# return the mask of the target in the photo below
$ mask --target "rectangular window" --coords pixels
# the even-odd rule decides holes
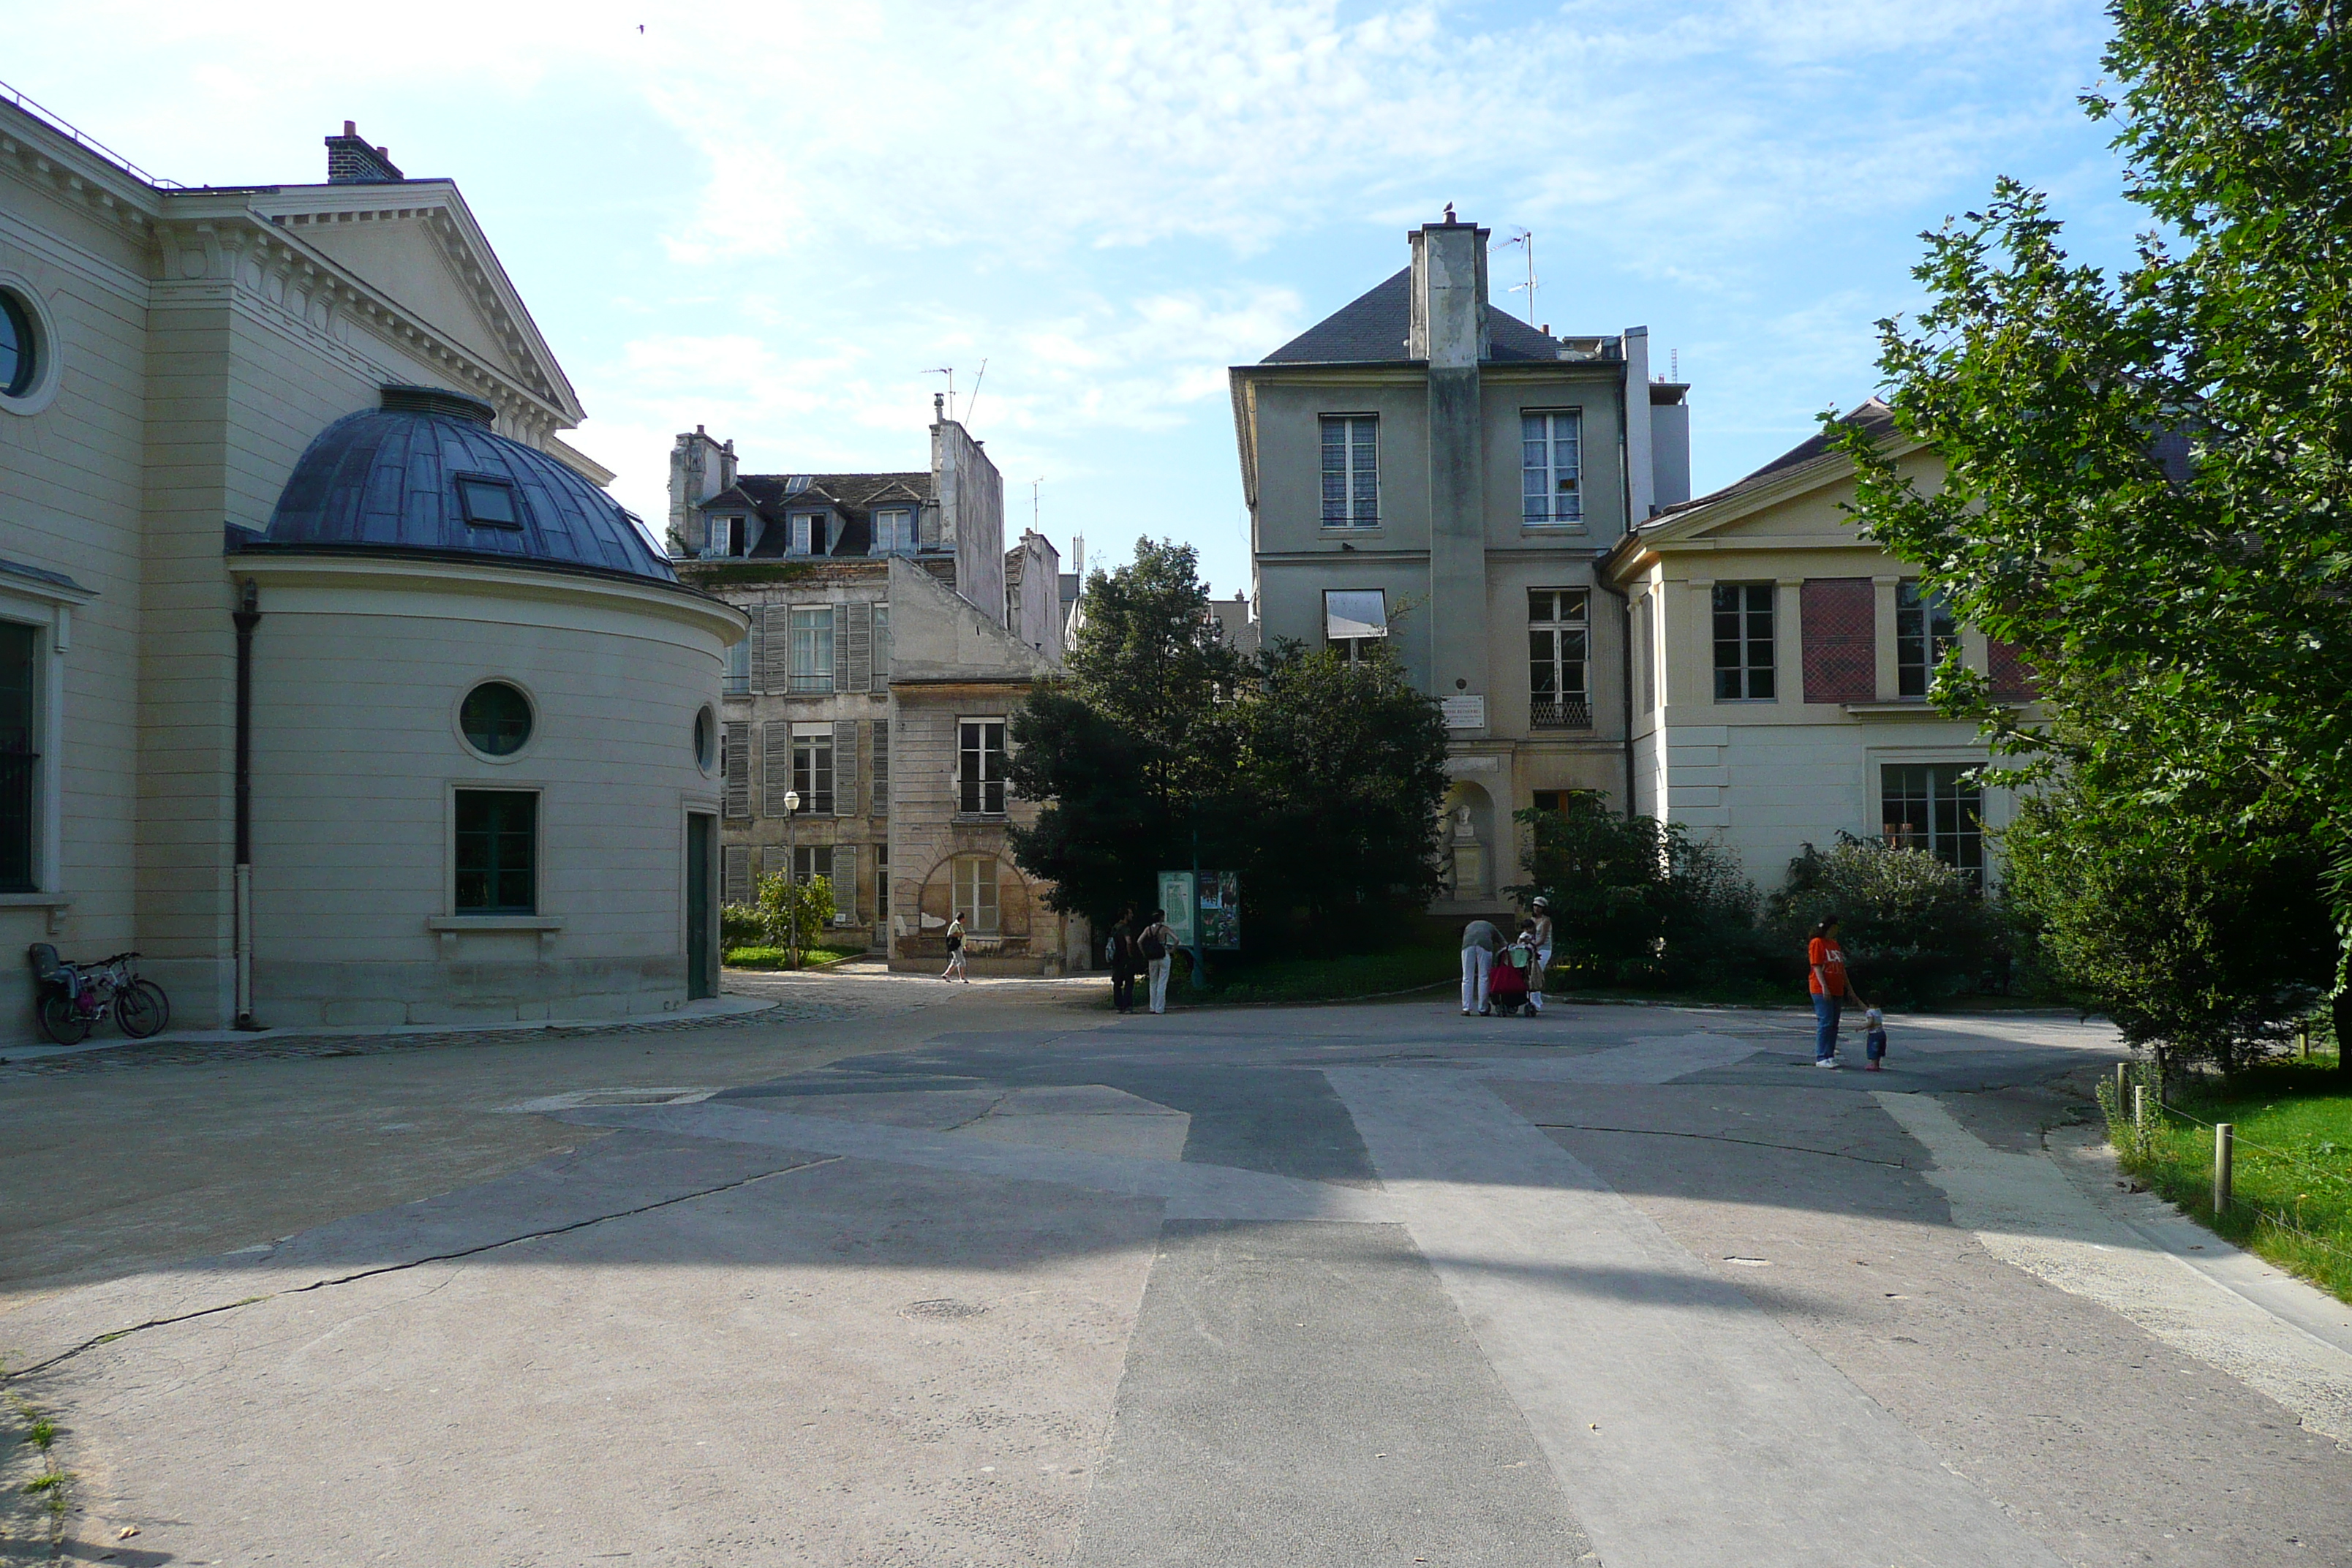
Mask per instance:
[[[1349,664],[1360,662],[1389,633],[1384,590],[1327,590],[1324,594],[1327,643]]]
[[[535,914],[536,794],[511,790],[458,790],[455,798],[455,912],[500,914]]]
[[[1983,863],[1980,790],[1973,778],[1973,763],[1935,763],[1931,764],[1888,764],[1882,767],[1882,811],[1884,837],[1890,845],[1924,850],[1976,879],[1982,879]]]
[[[968,935],[995,935],[1001,931],[996,859],[989,856],[961,856],[952,860],[952,907],[962,914]]]
[[[1637,604],[1637,703],[1639,711],[1647,714],[1655,709],[1655,661],[1654,611],[1653,595],[1644,595]]]
[[[1772,700],[1775,697],[1774,585],[1769,584],[1717,584],[1712,590],[1716,700]]]
[[[1528,593],[1529,689],[1531,726],[1538,728],[1590,729],[1591,721],[1586,681],[1589,595],[1581,589],[1535,589]]]
[[[835,810],[835,733],[831,724],[793,725],[792,739],[793,789],[800,795],[800,813],[832,815]]]
[[[1533,792],[1533,808],[1538,812],[1562,813],[1566,811],[1569,792],[1563,790],[1545,791],[1540,790]]]
[[[789,519],[790,535],[787,553],[797,555],[824,554],[826,551],[825,514],[794,513]]]
[[[463,518],[467,526],[517,530],[523,526],[512,485],[503,481],[461,477],[455,480]]]
[[[1371,527],[1379,525],[1378,420],[1372,416],[1325,416],[1320,419],[1322,467],[1322,525],[1327,528]]]
[[[40,759],[35,752],[37,631],[33,626],[0,621],[0,891],[26,892],[35,890],[35,812],[37,772]]]
[[[712,517],[707,520],[707,536],[705,554],[710,557],[741,556],[745,552],[745,519],[739,517]]]
[[[834,850],[832,846],[798,846],[793,848],[793,878],[796,884],[804,885],[816,877],[823,877],[831,881],[834,874]]]
[[[1897,695],[1902,698],[1926,698],[1928,693],[1935,669],[1958,639],[1958,627],[1946,594],[1925,591],[1918,580],[1906,580],[1897,584],[1896,602]]]
[[[1005,721],[1001,718],[969,718],[960,720],[959,778],[960,789],[959,810],[965,815],[1003,815],[1005,810]]]
[[[1580,486],[1580,415],[1574,411],[1522,414],[1523,468],[1523,521],[1529,525],[1577,525],[1582,522]]]
[[[834,689],[835,644],[833,607],[794,608],[791,616],[791,658],[790,688],[793,692],[829,692]]]
[[[724,695],[749,695],[751,688],[751,641],[748,635],[744,639],[730,647],[727,653],[722,689]]]
[[[910,555],[916,553],[915,514],[911,510],[892,509],[877,511],[873,518],[873,534],[870,553],[877,555]]]

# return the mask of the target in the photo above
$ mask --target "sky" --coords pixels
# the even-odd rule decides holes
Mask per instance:
[[[2035,0],[1728,0],[1719,5],[1063,0],[633,3],[162,5],[83,0],[74,6],[16,5],[0,79],[153,174],[189,184],[310,183],[324,177],[323,139],[350,119],[410,174],[454,177],[589,411],[571,441],[616,471],[615,495],[659,526],[674,434],[704,425],[756,473],[922,468],[931,400],[952,367],[958,408],[1004,474],[1009,532],[1035,519],[1067,558],[1080,535],[1091,566],[1150,536],[1193,542],[1219,595],[1247,587],[1248,554],[1226,367],[1260,358],[1405,265],[1407,230],[1455,207],[1493,232],[1495,306],[1529,317],[1522,232],[1535,237],[1535,321],[1580,335],[1649,326],[1654,368],[1690,382],[1695,489],[1724,485],[1806,437],[1819,411],[1871,395],[1877,320],[1916,307],[1920,233],[1979,203],[2002,174],[2051,192],[2079,257],[2119,262],[2141,220],[2122,198],[2108,136],[2075,102],[2097,83],[2107,20],[2095,5]]]

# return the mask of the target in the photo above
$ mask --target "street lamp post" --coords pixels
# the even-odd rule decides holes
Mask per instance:
[[[787,865],[786,868],[788,931],[794,956],[794,968],[798,967],[800,960],[798,920],[799,911],[797,889],[799,885],[795,848],[794,817],[802,799],[796,790],[787,789],[782,799],[787,823]]]

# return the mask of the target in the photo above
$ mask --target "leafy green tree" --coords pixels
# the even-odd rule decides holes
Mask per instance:
[[[769,945],[792,951],[796,959],[817,942],[832,921],[837,904],[830,879],[816,876],[796,885],[789,874],[781,870],[763,876],[758,882],[756,905]]]
[[[2000,931],[1976,884],[1965,874],[1927,852],[1843,834],[1826,852],[1809,844],[1790,863],[1783,888],[1772,898],[1769,925],[1780,960],[1775,968],[1793,977],[1802,973],[1805,937],[1815,925],[1834,913],[1841,921],[1841,941],[1855,991],[1872,1001],[1908,1005],[1977,989],[1998,956]]]
[[[2080,722],[2029,731],[1950,668],[1938,687],[1958,711],[1973,706],[2026,774],[2092,767],[2133,809],[2042,817],[2033,831],[2062,833],[2077,819],[2128,837],[2126,861],[2145,867],[2227,836],[2262,837],[2264,811],[2306,816],[2330,861],[2339,1033],[2352,1012],[2344,959],[2352,950],[2352,718],[2345,672],[2352,645],[2352,52],[2343,0],[2116,0],[2105,68],[2121,96],[2085,98],[2090,114],[2116,125],[2128,191],[2171,237],[2144,236],[2134,262],[2112,277],[2070,259],[2042,195],[2004,180],[1986,207],[1927,237],[1927,306],[1910,325],[1882,321],[1882,364],[1897,427],[1934,445],[1947,464],[1940,489],[1916,489],[1852,426],[1832,430],[1862,469],[1858,510],[1874,534],[1954,593],[1964,614],[2029,659],[2062,719],[2076,702]],[[2218,823],[2195,812],[2217,805],[2238,814]]]
[[[1530,842],[1524,863],[1530,880],[1505,890],[1523,900],[1547,896],[1554,920],[1554,964],[1574,981],[1597,984],[1685,984],[1706,979],[1745,978],[1757,959],[1752,932],[1757,893],[1728,856],[1710,842],[1694,838],[1685,825],[1617,815],[1597,792],[1571,792],[1562,810],[1521,811],[1515,818],[1529,829]]]
[[[1361,947],[1364,923],[1421,910],[1438,890],[1433,829],[1446,795],[1446,734],[1439,705],[1412,686],[1398,662],[1381,653],[1350,664],[1328,648],[1308,652],[1287,641],[1268,650],[1233,713],[1240,759],[1235,802],[1245,831],[1234,849],[1255,924],[1303,914],[1310,932]]]

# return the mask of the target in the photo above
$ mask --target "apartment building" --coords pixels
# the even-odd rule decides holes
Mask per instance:
[[[928,469],[855,474],[741,474],[733,447],[700,428],[677,437],[671,462],[671,534],[680,579],[738,606],[751,621],[751,638],[735,652],[723,684],[722,887],[728,901],[748,901],[760,878],[789,868],[798,880],[824,876],[835,889],[836,938],[864,943],[908,970],[944,963],[944,930],[962,914],[976,971],[1046,973],[1086,963],[1086,933],[1045,907],[1047,889],[1014,866],[1005,835],[1036,809],[1009,794],[1004,775],[1009,716],[1035,681],[1061,668],[1063,623],[1058,552],[1034,530],[1009,551],[1003,547],[1003,479],[981,444],[935,401]]]
[[[1256,363],[1229,372],[1244,485],[1251,519],[1257,635],[1334,647],[1351,658],[1382,644],[1422,689],[1442,700],[1451,738],[1446,912],[1493,906],[1519,859],[1511,814],[1582,788],[1629,799],[1627,610],[1594,566],[1636,523],[1688,498],[1687,386],[1652,379],[1645,328],[1603,337],[1555,336],[1489,305],[1486,230],[1448,213],[1410,233],[1408,266]]]

